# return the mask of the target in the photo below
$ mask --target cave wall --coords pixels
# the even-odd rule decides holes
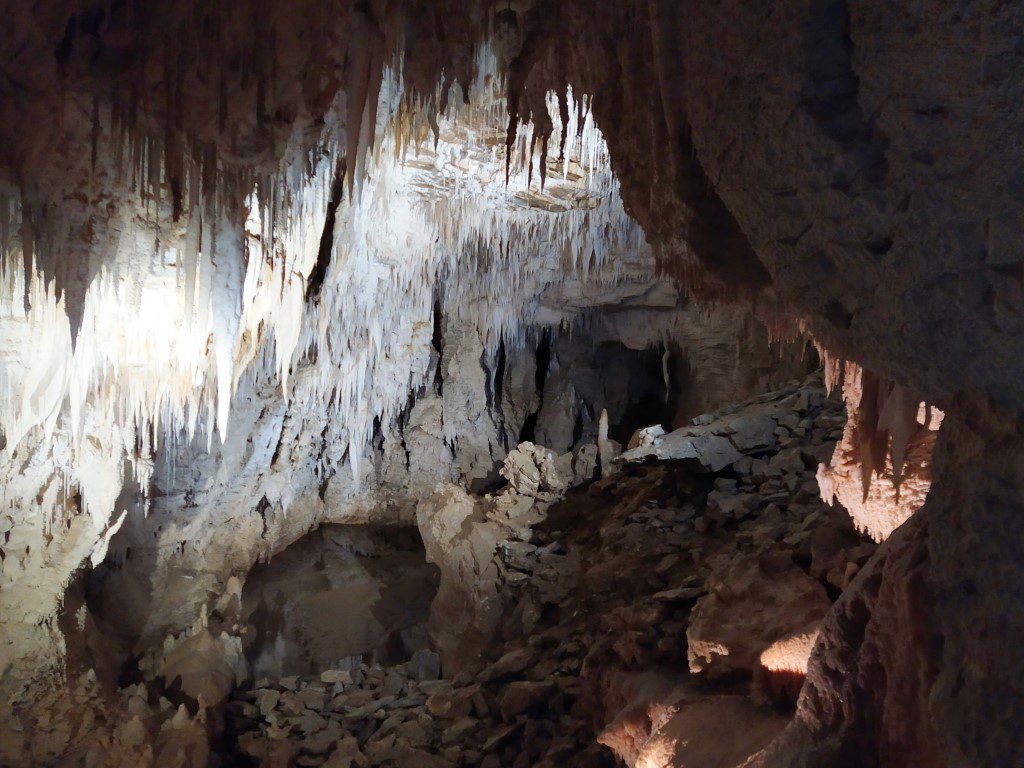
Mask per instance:
[[[872,574],[859,581],[817,649],[808,690],[801,702],[801,739],[783,742],[766,765],[824,765],[875,759],[879,765],[1008,765],[1020,759],[1020,744],[1005,731],[1024,694],[1020,676],[997,671],[988,661],[1002,658],[1022,607],[1019,590],[998,585],[1022,576],[1015,507],[1013,452],[982,455],[981,444],[999,445],[1017,426],[1021,403],[1017,340],[1020,252],[1007,235],[1020,227],[1020,208],[1012,189],[1017,169],[1011,137],[1022,116],[1013,92],[1021,64],[1010,29],[1019,24],[1020,8],[1004,3],[969,5],[792,2],[783,4],[720,3],[648,4],[655,17],[647,48],[664,69],[654,78],[671,97],[649,112],[652,124],[682,118],[693,148],[667,140],[658,150],[683,165],[698,163],[773,280],[762,294],[798,316],[825,345],[916,388],[952,411],[933,471],[937,480],[925,508],[881,550]],[[619,167],[627,206],[634,206],[629,155]],[[607,129],[612,148],[637,147]],[[660,214],[637,215],[649,232]]]
[[[142,578],[124,589],[146,618],[153,607],[147,586],[184,596],[167,604],[169,617],[143,620],[143,637],[163,637],[149,625],[187,625],[219,580],[309,529],[322,515],[330,477],[348,477],[329,506],[377,509],[361,461],[434,374],[433,316],[443,314],[478,347],[450,345],[445,365],[463,366],[455,351],[471,354],[468,376],[504,341],[515,346],[531,324],[573,322],[576,312],[541,306],[544,289],[572,274],[581,300],[621,282],[643,296],[654,272],[635,225],[622,211],[598,131],[570,122],[572,165],[541,194],[524,164],[514,176],[510,195],[488,140],[502,109],[487,109],[494,88],[476,88],[476,102],[435,122],[439,140],[407,163],[397,162],[407,147],[403,132],[428,127],[402,111],[401,85],[393,75],[367,98],[382,115],[372,175],[346,180],[345,93],[334,92],[318,114],[313,132],[267,155],[217,162],[184,211],[177,211],[173,173],[154,145],[135,142],[108,101],[89,125],[73,118],[65,134],[37,134],[32,173],[62,167],[37,183],[18,182],[24,157],[14,157],[4,173],[26,192],[4,201],[3,361],[0,382],[4,411],[0,471],[5,519],[3,613],[13,623],[4,646],[5,687],[15,691],[39,675],[60,679],[64,642],[52,625],[64,586],[81,563],[97,564],[124,521]],[[15,94],[39,108],[60,109],[64,99],[42,86],[51,77],[61,79],[70,99],[89,87],[101,63],[86,57],[62,69],[33,71],[42,90]],[[209,568],[162,571],[156,550],[209,559]],[[72,39],[112,36],[123,19],[95,28],[76,16],[67,25]],[[489,474],[495,462],[484,431],[485,460],[463,450],[473,480]],[[12,10],[12,30],[45,47],[29,12]],[[75,259],[71,246],[85,250],[92,272],[70,275],[50,262]],[[55,177],[89,190],[55,207],[40,201],[58,193]],[[252,172],[264,161],[277,170],[269,177],[235,176],[239,163]],[[97,222],[60,229],[78,215],[104,216],[110,240]],[[480,372],[466,390],[484,407],[484,375]],[[632,266],[608,266],[619,249],[636,258]],[[236,129],[253,116],[228,109]],[[277,128],[253,129],[272,146]],[[454,444],[459,423],[450,416],[446,436]],[[214,535],[220,520],[239,537]],[[19,68],[18,47],[9,39],[13,71]],[[70,72],[80,65],[91,74],[79,82]],[[129,171],[148,164],[148,181]],[[223,32],[197,32],[208,43]],[[61,238],[41,236],[55,226]]]
[[[657,253],[692,289],[712,299],[744,299],[775,328],[798,325],[830,350],[919,393],[954,419],[933,474],[964,471],[977,457],[970,445],[996,443],[1019,422],[1021,403],[1018,338],[1021,255],[1012,235],[1021,225],[1015,140],[1023,116],[1016,96],[1022,63],[1016,52],[1021,9],[1012,3],[865,3],[796,1],[768,5],[746,2],[629,2],[582,8],[582,4],[550,2],[525,13],[526,40],[512,69],[523,112],[533,111],[539,82],[567,73],[595,98],[594,111],[608,139],[627,209],[641,222]],[[849,599],[858,604],[856,621],[834,623],[823,635],[801,716],[812,722],[802,743],[785,742],[775,764],[834,764],[818,747],[836,739],[848,748],[843,758],[866,753],[882,765],[1010,765],[1020,753],[986,714],[993,705],[1019,710],[1024,690],[1019,676],[982,668],[946,649],[963,646],[965,614],[954,620],[949,607],[980,592],[968,550],[992,572],[1019,582],[1022,562],[1004,535],[1015,526],[1011,504],[992,503],[976,520],[952,511],[955,478],[935,483],[925,508],[880,549],[874,581],[859,581]],[[1008,625],[1001,616],[1022,611],[1017,590],[995,590],[982,613],[973,613],[979,633],[969,649],[973,658],[1001,658]],[[1014,470],[992,456],[991,470],[973,470],[975,499],[1015,487]],[[547,56],[557,49],[561,68],[549,66]]]
[[[1014,704],[1019,694],[1019,647],[1004,638],[1019,636],[1021,593],[1015,564],[1021,560],[1019,461],[1016,424],[983,422],[975,415],[960,422],[954,410],[940,437],[935,454],[936,480],[926,505],[890,537],[830,614],[812,658],[808,681],[795,720],[781,738],[751,764],[758,766],[808,766],[850,764],[925,766],[1013,765],[1022,755]]]
[[[698,290],[751,297],[764,317],[777,313],[797,319],[838,355],[850,354],[870,369],[916,386],[936,402],[961,392],[981,391],[1012,411],[1020,407],[1019,375],[1004,361],[1016,327],[1013,232],[1021,217],[1014,194],[1013,127],[1023,119],[1011,94],[1020,66],[1012,33],[1021,9],[999,2],[952,6],[922,2],[899,5],[800,0],[767,6],[746,2],[680,3],[646,1],[604,4],[596,10],[557,1],[539,5],[524,14],[525,43],[513,67],[513,88],[523,89],[526,112],[535,111],[536,81],[552,82],[564,75],[594,97],[594,114],[608,139],[626,204],[658,251]],[[564,62],[552,68],[545,56],[559,49]],[[558,29],[574,29],[563,49]]]
[[[927,1],[899,7],[804,0],[764,8],[737,0],[712,3],[622,2],[591,9],[553,0],[519,5],[514,40],[499,51],[499,64],[510,67],[514,117],[542,116],[535,103],[549,85],[569,83],[594,96],[594,116],[609,139],[627,205],[669,265],[725,292],[749,292],[763,313],[797,317],[838,354],[851,354],[874,371],[911,382],[937,402],[965,389],[983,393],[1012,410],[1020,400],[1019,378],[1003,363],[1015,327],[1012,229],[1020,214],[1013,193],[1012,127],[1021,117],[1009,92],[1017,78],[1012,36],[1017,8],[1000,2],[935,10]],[[281,56],[254,50],[252,67],[231,68],[229,55],[209,56],[225,78],[226,103],[207,82],[167,121],[168,102],[138,98],[138,124],[198,142],[223,144],[217,130],[253,133],[224,156],[232,167],[266,167],[301,146],[309,122],[323,121],[331,105],[328,81],[302,92],[300,72],[346,71],[345,64],[367,55],[362,39],[337,63],[329,45],[311,44],[351,28],[378,28],[381,42],[409,52],[408,78],[416,85],[445,57],[468,82],[473,35],[485,30],[487,13],[451,5],[445,34],[422,51],[395,43],[396,30],[421,21],[436,9],[338,7],[327,14],[314,1],[283,14],[272,3],[258,21],[249,3],[210,11],[209,19],[186,3],[167,3],[137,18],[120,9],[110,18],[85,1],[6,9],[11,22],[4,63],[12,83],[10,108],[25,114],[62,114],[62,99],[88,98],[113,71],[151,83],[162,94],[196,74],[185,67],[174,81],[168,59],[182,47],[206,54],[227,39],[255,50],[250,25],[273,27]],[[57,125],[75,136],[16,132],[17,118],[8,120],[7,184],[27,189],[26,214],[54,191],[39,182],[53,175],[99,182],[116,210],[113,176],[86,168],[96,138],[98,170],[113,149],[110,116],[93,121],[90,104]],[[36,247],[36,222],[19,222],[33,237],[32,253],[50,277],[83,259],[63,258],[61,248]],[[93,218],[83,225],[91,251],[103,252],[97,201],[67,199]],[[168,41],[192,15],[201,22],[179,46]],[[270,62],[277,64],[271,97],[257,97]],[[336,116],[340,126],[363,108],[357,97],[354,112]],[[279,113],[268,121],[266,100],[274,101]]]

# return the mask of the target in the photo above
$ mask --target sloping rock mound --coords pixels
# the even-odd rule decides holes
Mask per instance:
[[[261,681],[255,690],[238,692],[229,709],[238,750],[272,765],[274,760],[312,766],[482,766],[486,768],[610,768],[620,760],[633,767],[736,766],[763,748],[788,722],[783,707],[794,695],[765,697],[770,686],[752,679],[756,670],[802,667],[809,644],[798,642],[814,631],[831,601],[826,587],[839,559],[858,567],[875,546],[855,532],[847,515],[824,504],[813,481],[816,455],[827,455],[841,432],[842,405],[825,397],[819,380],[813,379],[706,420],[709,425],[728,415],[736,424],[772,403],[771,441],[757,436],[741,459],[716,472],[696,461],[625,462],[615,474],[568,491],[564,498],[534,486],[528,462],[550,460],[541,449],[524,445],[515,458],[517,483],[491,496],[475,497],[458,488],[442,487],[420,504],[419,521],[429,556],[463,589],[456,603],[437,597],[438,618],[456,642],[479,631],[486,617],[487,641],[455,655],[443,646],[439,680],[432,665],[414,662],[386,667],[367,663],[313,677]],[[691,675],[686,646],[689,633],[707,636],[732,650],[732,656],[716,656],[698,676]],[[809,575],[797,563],[811,564],[818,549],[823,563]],[[750,433],[768,434],[767,423]]]

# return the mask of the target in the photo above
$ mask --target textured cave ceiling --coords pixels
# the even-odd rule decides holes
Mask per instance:
[[[997,349],[1016,323],[1007,312],[1012,233],[1020,212],[1013,193],[1014,164],[1000,161],[1013,151],[1017,114],[1009,95],[1018,65],[1012,46],[1013,6],[999,3],[934,11],[923,1],[896,10],[824,1],[751,10],[741,3],[530,3],[307,3],[282,6],[272,3],[159,3],[142,10],[129,3],[39,3],[9,8],[4,44],[4,157],[9,233],[27,219],[28,250],[66,299],[73,327],[81,322],[84,287],[100,266],[66,233],[86,231],[96,247],[108,236],[104,210],[120,185],[164,205],[179,222],[199,203],[240,216],[248,192],[259,180],[263,206],[281,206],[302,165],[331,128],[350,188],[363,176],[370,149],[390,115],[377,109],[384,68],[400,57],[405,121],[399,141],[425,138],[433,120],[480,75],[477,42],[491,38],[504,90],[511,94],[509,127],[532,117],[538,126],[533,153],[560,156],[547,99],[569,87],[593,98],[592,114],[611,144],[627,207],[660,253],[696,287],[755,296],[763,312],[799,317],[832,346],[945,398],[970,387],[1014,408],[1019,385],[978,348]],[[981,53],[967,40],[992,38]],[[59,225],[46,210],[62,205]]]

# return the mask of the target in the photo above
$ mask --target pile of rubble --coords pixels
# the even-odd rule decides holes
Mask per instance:
[[[211,733],[214,729],[208,709],[187,705],[181,697],[165,691],[152,690],[142,683],[122,686],[113,692],[98,679],[94,670],[90,669],[79,676],[67,690],[37,703],[36,716],[30,728],[20,727],[17,722],[0,733],[6,755],[21,752],[26,758],[17,765],[83,765],[92,768],[122,768],[129,765],[141,767],[187,768],[209,764],[211,755]]]
[[[449,656],[420,651],[409,663],[386,668],[361,665],[325,672],[319,677],[261,681],[253,690],[238,692],[229,706],[231,731],[239,750],[267,766],[513,766],[612,766],[621,760],[645,768],[701,763],[704,753],[740,763],[767,743],[789,720],[783,710],[795,703],[821,618],[873,551],[874,543],[857,533],[843,510],[823,504],[814,478],[819,464],[828,461],[846,419],[841,402],[827,398],[818,378],[697,419],[694,426],[668,434],[649,428],[638,434],[603,479],[585,482],[559,498],[572,474],[558,471],[565,461],[527,444],[506,463],[510,487],[485,499],[445,490],[418,513],[428,553],[441,560],[461,551],[449,573],[478,581],[463,597],[490,601],[487,623],[475,622],[478,653]]]
[[[233,728],[242,734],[236,742],[240,751],[269,766],[421,766],[425,768],[472,765],[487,767],[553,765],[578,753],[585,738],[578,709],[578,660],[544,663],[540,649],[527,643],[474,674],[462,673],[453,680],[439,679],[439,656],[427,651],[418,652],[409,663],[386,668],[362,665],[353,668],[325,671],[318,677],[260,681],[255,690],[239,692],[229,707]]]

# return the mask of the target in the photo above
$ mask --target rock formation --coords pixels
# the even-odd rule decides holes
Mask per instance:
[[[691,0],[369,0],[163,0],[151,3],[46,0],[0,3],[0,484],[0,764],[205,765],[241,752],[269,765],[603,765],[616,756],[634,766],[1002,766],[1024,761],[1017,712],[1024,710],[1022,502],[1021,209],[1019,3]],[[352,628],[312,621],[333,610],[353,618]],[[741,722],[744,739],[704,738]],[[825,382],[803,379],[822,362]]]
[[[753,672],[757,669],[786,673],[805,674],[807,659],[821,623],[830,604],[823,586],[796,567],[783,552],[755,557],[727,558],[709,575],[709,594],[698,601],[693,609],[687,631],[687,643],[691,673],[703,673],[707,678],[722,677],[738,671]],[[801,662],[787,658],[799,653],[800,648],[806,652]]]
[[[943,416],[941,411],[922,402],[905,388],[885,381],[853,364],[846,363],[842,395],[849,411],[844,435],[829,465],[822,465],[817,477],[825,501],[838,500],[850,513],[857,525],[877,541],[882,541],[923,505],[931,483],[931,461],[937,435]]]

